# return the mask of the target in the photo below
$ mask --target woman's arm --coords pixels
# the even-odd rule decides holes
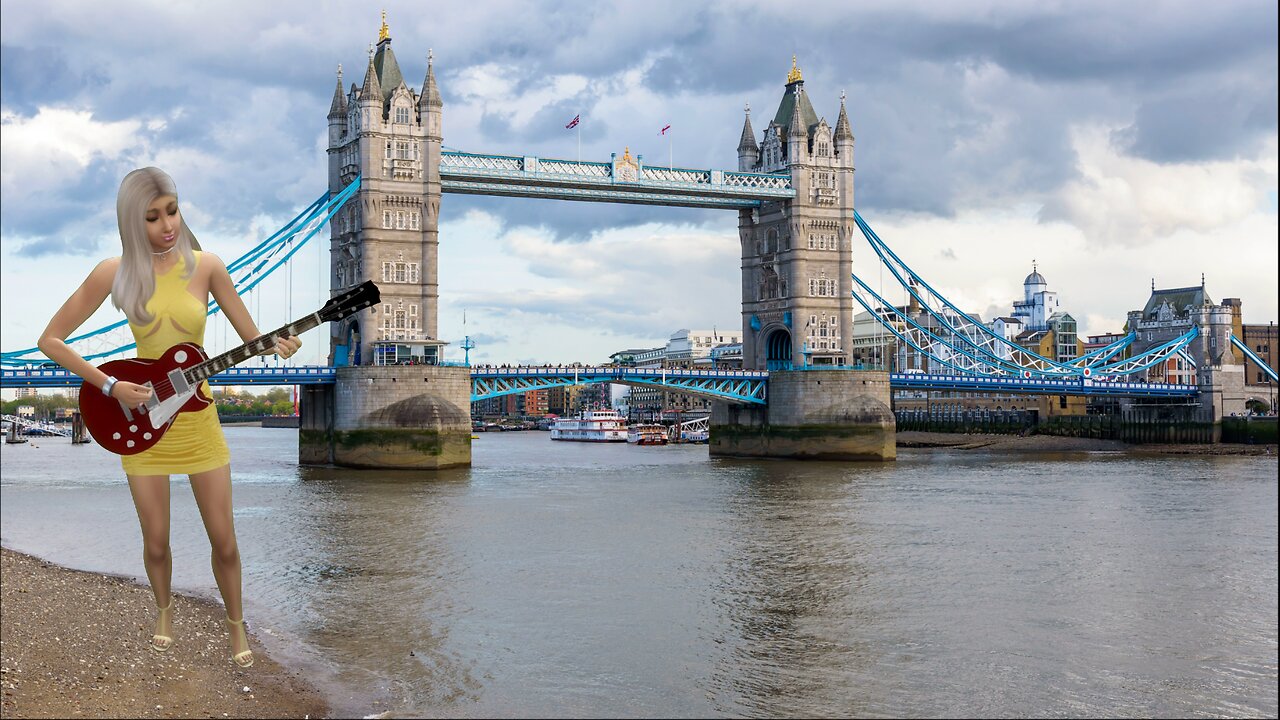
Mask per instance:
[[[210,291],[230,323],[246,344],[261,335],[241,297],[236,293],[234,284],[224,263],[214,253],[202,252],[202,261],[210,264]],[[278,340],[274,352],[282,358],[288,358],[300,348],[302,342],[296,337]]]
[[[81,285],[54,315],[38,341],[38,346],[43,353],[52,360],[94,386],[101,388],[108,378],[107,374],[91,364],[82,357],[64,341],[98,309],[108,296],[119,264],[119,258],[111,258],[98,264]],[[136,384],[120,381],[111,390],[112,397],[132,405],[140,404],[150,397],[150,389]]]

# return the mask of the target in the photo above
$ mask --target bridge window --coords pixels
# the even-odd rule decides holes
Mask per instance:
[[[404,211],[396,211],[395,216],[396,222],[395,229],[402,230],[406,228],[406,219]]]
[[[387,141],[385,147],[385,159],[391,159],[392,155],[392,145],[391,141]]]
[[[395,111],[395,122],[403,124],[409,123],[409,109],[406,107],[397,107]]]
[[[420,230],[420,213],[416,211],[410,212],[410,228],[414,230]]]
[[[397,142],[397,159],[406,160],[410,159],[410,153],[409,144],[406,140],[401,142]],[[406,114],[407,110],[405,110]]]
[[[392,229],[392,218],[391,211],[387,210],[383,210],[383,220],[382,227],[385,229]]]

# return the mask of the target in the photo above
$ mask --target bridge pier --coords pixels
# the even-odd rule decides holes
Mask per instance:
[[[798,459],[887,461],[896,459],[895,420],[890,408],[890,380],[888,372],[876,371],[810,369],[802,371],[772,371],[768,376],[768,406],[745,406],[716,403],[711,413],[709,453],[713,456],[764,457]]]
[[[426,365],[372,367],[368,366],[339,368],[335,384],[306,386],[300,399],[299,463],[304,464],[324,464],[360,468],[433,470],[471,465],[470,381],[469,368]]]

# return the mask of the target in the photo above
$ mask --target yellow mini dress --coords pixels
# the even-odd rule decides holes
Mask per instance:
[[[151,448],[135,455],[121,456],[123,469],[127,475],[159,475],[200,473],[230,464],[230,454],[219,422],[215,405],[211,404],[198,412],[181,412],[163,437]],[[174,345],[183,342],[192,342],[202,346],[207,315],[207,302],[196,298],[188,290],[185,261],[180,254],[178,264],[166,272],[156,274],[156,290],[145,307],[154,319],[149,325],[139,326],[130,320],[129,325],[137,344],[137,357],[141,359],[156,359]],[[195,252],[196,266],[200,263],[201,253]],[[201,385],[206,395],[209,391],[208,382]]]

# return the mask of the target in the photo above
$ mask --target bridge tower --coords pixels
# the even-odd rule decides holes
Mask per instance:
[[[372,279],[379,287],[382,303],[332,325],[330,363],[339,366],[334,385],[305,387],[300,405],[299,460],[304,463],[357,467],[432,470],[470,464],[469,368],[426,364],[399,366],[374,363],[374,343],[388,341],[440,347],[437,332],[438,290],[438,223],[441,194],[439,170],[442,141],[442,102],[430,52],[420,93],[407,86],[395,56],[384,12],[376,48],[371,46],[362,85],[343,89],[341,65],[328,117],[329,189],[335,193],[361,175],[359,193],[331,221],[331,294]]]
[[[329,189],[336,194],[359,174],[363,178],[358,194],[331,222],[331,292],[335,294],[369,279],[379,284],[383,303],[341,323],[332,324],[330,364],[371,364],[371,344],[379,340],[428,341],[437,340],[438,276],[438,216],[441,194],[439,163],[442,140],[442,99],[434,77],[431,54],[420,93],[407,86],[392,48],[392,41],[384,18],[376,48],[372,47],[362,85],[343,90],[341,65],[329,115]]]
[[[738,149],[740,172],[790,173],[797,197],[779,202],[767,202],[757,209],[740,211],[739,228],[741,246],[744,342],[743,347],[744,368],[773,370],[808,365],[847,365],[851,356],[850,337],[853,321],[851,241],[856,229],[854,221],[854,142],[843,96],[835,129],[815,112],[794,59],[782,99],[758,146],[752,132],[749,107]]]
[[[743,367],[770,370],[767,408],[716,405],[711,416],[711,455],[887,460],[897,457],[887,371],[849,369],[853,323],[852,272],[852,240],[857,231],[854,216],[854,141],[843,95],[835,128],[815,112],[794,57],[780,104],[757,144],[748,109],[738,149],[739,171],[790,174],[795,197],[739,211],[742,279]]]

